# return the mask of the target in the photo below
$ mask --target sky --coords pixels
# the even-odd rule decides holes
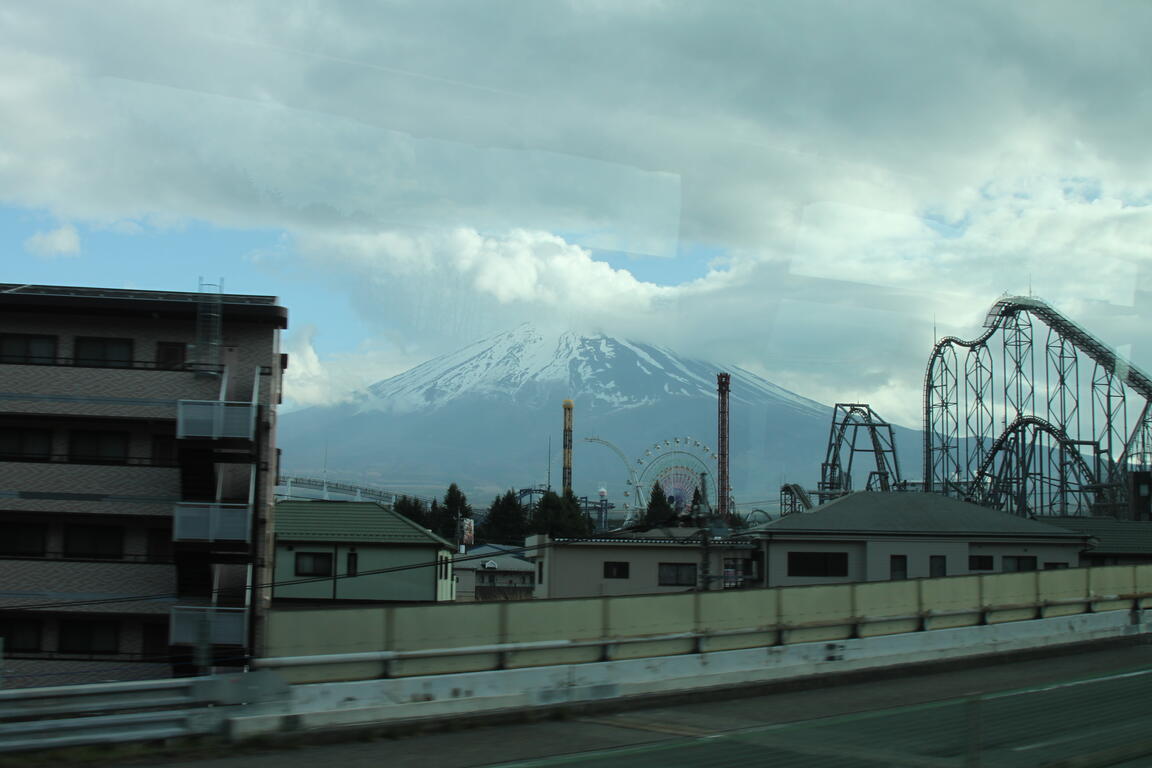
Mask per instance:
[[[935,336],[975,337],[986,310],[1004,294],[1041,297],[1147,369],[1152,367],[1148,330],[1152,314],[1152,4],[1139,0],[1002,2],[571,0],[362,2],[16,1],[0,5],[0,242],[4,282],[186,290],[222,280],[226,292],[277,295],[289,310],[287,408],[341,401],[357,388],[525,321],[665,345],[687,356],[738,365],[821,402],[868,402],[892,421],[918,427],[924,368]]]

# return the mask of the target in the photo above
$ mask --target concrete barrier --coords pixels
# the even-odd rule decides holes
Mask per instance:
[[[926,631],[698,653],[492,671],[299,685],[293,687],[289,699],[275,712],[230,717],[227,728],[230,738],[237,740],[286,731],[310,731],[338,727],[359,727],[573,705],[619,698],[693,693],[704,689],[759,685],[814,676],[880,669],[918,663],[940,662],[1134,636],[1152,631],[1143,611],[1120,610]]]

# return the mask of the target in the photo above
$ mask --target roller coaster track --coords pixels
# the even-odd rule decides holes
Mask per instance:
[[[892,426],[881,418],[867,403],[836,403],[834,410],[825,460],[821,467],[821,478],[818,488],[818,496],[821,504],[850,491],[853,462],[856,453],[872,453],[876,469],[870,473],[867,489],[887,492],[902,482]],[[869,448],[857,446],[860,429],[867,431]]]
[[[1122,506],[1128,466],[1136,458],[1146,461],[1152,450],[1152,377],[1117,354],[1113,349],[1043,301],[1030,297],[1003,297],[986,314],[983,334],[970,341],[947,335],[933,346],[924,381],[924,489],[963,497],[975,496],[992,471],[995,459],[1006,461],[1005,448],[1009,441],[1023,446],[1022,432],[1044,433],[1053,445],[1035,457],[1040,467],[1029,470],[1037,477],[1056,484],[1062,497],[1056,507],[1068,509],[1071,490],[1064,482],[1069,471],[1095,478],[1097,497],[1092,503]],[[1033,344],[1033,319],[1048,329],[1043,345]],[[1131,430],[1127,412],[1138,409],[1139,416]],[[1081,360],[1092,368],[1090,376],[1080,373]],[[1082,454],[1089,450],[1096,466],[1090,467]],[[999,332],[1000,349],[994,350],[990,343]],[[1021,474],[1014,480],[1022,486],[1030,480]],[[993,439],[997,423],[1004,426],[1003,432]],[[958,363],[958,349],[964,354],[963,367]],[[1084,511],[1083,501],[1070,505]]]

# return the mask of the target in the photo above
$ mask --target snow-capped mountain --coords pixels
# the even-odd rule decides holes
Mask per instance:
[[[561,474],[562,400],[575,402],[574,491],[592,497],[603,486],[613,501],[622,503],[630,468],[648,486],[646,451],[658,442],[716,445],[716,372],[731,372],[731,482],[737,502],[770,507],[784,481],[815,484],[826,447],[831,408],[783,389],[745,370],[716,363],[685,358],[668,349],[603,335],[543,334],[528,324],[472,344],[373,385],[349,403],[282,414],[279,431],[283,472],[374,484],[426,495],[441,495],[450,482],[457,482],[477,506],[485,506],[500,492],[548,483],[559,487]],[[592,436],[611,442],[626,457],[627,468],[613,451],[581,439]]]
[[[527,323],[514,330],[475,342],[452,354],[433,359],[402,374],[372,385],[362,407],[400,413],[440,408],[458,400],[474,396],[510,399],[522,406],[544,405],[557,387],[566,391],[565,397],[582,400],[588,408],[616,410],[646,406],[663,399],[715,397],[717,371],[731,371],[734,381],[732,399],[746,403],[778,402],[808,412],[825,413],[826,407],[783,389],[739,368],[685,359],[665,348],[598,335],[584,336],[569,332],[547,337]]]

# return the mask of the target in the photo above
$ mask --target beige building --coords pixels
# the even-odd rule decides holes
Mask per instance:
[[[634,533],[606,534],[599,538],[575,539],[554,539],[540,535],[528,537],[525,543],[530,549],[525,553],[536,568],[535,598],[555,598],[686,592],[701,589],[732,589],[760,585],[757,544],[749,540],[724,538],[713,534],[706,546],[703,531],[691,528],[664,528]]]
[[[700,589],[728,589],[892,580],[1076,567],[1094,542],[1090,535],[1036,520],[1018,517],[935,494],[859,492],[837,499],[807,513],[789,515],[753,529],[712,534],[705,554],[703,531],[684,528],[661,529],[578,540],[549,540],[545,537],[531,537],[525,542],[534,549],[526,553],[536,566],[536,597],[572,597],[670,592]]]
[[[287,314],[274,297],[40,286],[0,285],[0,594],[0,635],[5,639],[4,684],[9,687],[154,677],[191,671],[194,646],[204,641],[214,647],[217,664],[241,664],[259,644],[267,596],[248,587],[269,580],[272,572],[260,566],[267,558],[276,463],[275,418],[285,358],[279,353],[279,331],[286,327]]]
[[[777,586],[934,577],[1075,567],[1079,566],[1081,553],[1091,545],[1090,536],[1036,520],[1012,515],[936,494],[913,492],[900,493],[856,492],[834,500],[807,513],[786,516],[744,533],[759,540],[768,586]]]
[[[276,505],[275,584],[273,596],[277,603],[350,601],[391,602],[428,602],[451,601],[456,597],[452,564],[453,544],[388,508],[374,502],[308,500],[304,501],[281,501]]]
[[[535,581],[535,567],[521,552],[522,548],[495,544],[485,544],[469,548],[465,554],[457,555],[454,562],[456,581],[456,598],[458,602],[531,599],[534,595]]]

